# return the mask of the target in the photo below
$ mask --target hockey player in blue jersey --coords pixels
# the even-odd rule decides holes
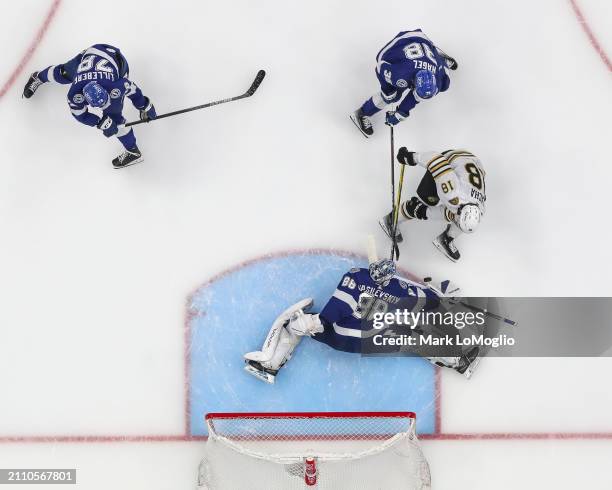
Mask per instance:
[[[371,117],[388,106],[396,106],[395,110],[387,113],[386,124],[395,125],[409,116],[410,111],[421,101],[430,99],[449,88],[450,82],[448,69],[455,70],[458,66],[456,61],[441,50],[419,29],[401,32],[385,45],[377,55],[375,72],[380,85],[380,92],[371,97],[349,117],[367,138],[374,133]]]
[[[396,276],[396,266],[392,260],[384,259],[371,263],[368,269],[362,268],[352,269],[343,276],[334,293],[319,314],[308,313],[313,306],[313,299],[307,298],[286,309],[274,322],[263,344],[262,350],[245,354],[245,371],[268,383],[273,383],[280,368],[290,359],[293,352],[304,336],[310,336],[314,340],[325,343],[334,349],[354,353],[362,353],[362,341],[372,333],[372,320],[374,313],[386,313],[400,308],[412,310],[432,310],[440,306],[440,298],[451,291],[442,291],[430,286],[426,286]],[[438,365],[452,368],[469,377],[477,364],[478,348],[465,355],[457,357],[427,357],[430,361]]]
[[[98,128],[107,137],[116,136],[126,150],[111,162],[114,168],[122,168],[142,161],[142,154],[138,148],[133,129],[124,127],[123,107],[125,96],[130,99],[135,108],[139,110],[141,120],[150,120],[156,118],[156,111],[149,98],[144,95],[139,87],[129,79],[129,68],[127,60],[118,48],[105,44],[95,44],[75,56],[64,64],[50,66],[31,75],[23,91],[23,97],[29,99],[43,83],[56,83],[70,86],[67,97],[70,110],[74,118],[82,124]]]

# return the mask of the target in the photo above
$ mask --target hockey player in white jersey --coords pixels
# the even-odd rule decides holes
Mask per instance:
[[[476,230],[485,212],[486,195],[485,178],[486,174],[479,158],[467,150],[449,150],[442,152],[413,152],[402,146],[398,151],[397,160],[404,165],[425,167],[427,170],[418,187],[417,194],[401,204],[397,223],[415,219],[422,220],[439,219],[447,223],[445,230],[433,240],[433,245],[454,263],[460,259],[460,253],[454,241],[463,233],[470,234]],[[392,235],[392,212],[381,220],[381,225],[390,238]],[[395,237],[398,243],[404,239],[398,230]]]
[[[331,298],[319,313],[310,312],[314,301],[308,297],[285,310],[274,322],[260,350],[245,354],[245,371],[268,383],[274,383],[279,370],[291,357],[294,350],[305,335],[325,344],[336,350],[362,354],[363,341],[371,337],[372,332],[379,332],[371,325],[375,313],[384,313],[400,308],[431,310],[440,307],[440,298],[446,296],[456,296],[459,290],[446,280],[438,288],[429,283],[424,285],[397,276],[395,263],[387,258],[373,262],[368,268],[355,268],[344,274]],[[479,361],[479,347],[474,347],[467,352],[453,357],[426,357],[431,363],[456,370],[469,378]]]

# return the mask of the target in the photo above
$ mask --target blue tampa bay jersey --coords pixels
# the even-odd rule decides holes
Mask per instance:
[[[83,87],[90,82],[95,81],[109,93],[109,99],[106,105],[101,108],[104,116],[109,116],[118,124],[124,122],[122,114],[125,96],[129,98],[137,109],[143,109],[147,104],[147,100],[140,89],[133,82],[128,79],[129,71],[127,61],[118,49],[112,46],[103,44],[97,44],[82,52],[79,64],[71,75],[72,79],[72,84],[68,93],[68,103],[74,117],[81,122],[94,127],[99,121],[99,117],[88,111],[87,103],[83,94]]]
[[[431,40],[419,29],[409,31],[403,31],[398,34],[380,50],[376,59],[377,64],[376,71],[381,84],[385,83],[399,91],[414,88],[414,79],[417,72],[421,70],[427,70],[436,75],[436,82],[439,92],[445,91],[451,86],[446,61]],[[412,91],[397,108],[406,115],[420,100],[414,97],[414,91]]]
[[[384,313],[406,308],[411,310],[422,309],[428,310],[436,308],[440,304],[438,295],[432,290],[400,277],[395,277],[383,284],[377,284],[371,277],[367,268],[355,268],[346,273],[338,285],[334,293],[321,312],[320,318],[326,330],[321,334],[317,334],[313,338],[328,344],[335,349],[351,352],[360,352],[362,331],[372,329],[372,320],[375,313]]]

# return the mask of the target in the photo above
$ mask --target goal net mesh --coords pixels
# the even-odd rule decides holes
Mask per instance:
[[[282,490],[305,489],[334,490],[371,490],[430,489],[429,467],[419,447],[415,431],[415,415],[409,412],[393,413],[249,414],[208,414],[207,419],[209,437],[206,446],[206,454],[200,465],[198,483],[200,490]],[[315,462],[316,474],[309,477],[310,481],[305,478],[307,459]]]

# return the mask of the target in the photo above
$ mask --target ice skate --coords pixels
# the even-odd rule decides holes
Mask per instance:
[[[112,161],[113,166],[115,169],[119,169],[139,163],[143,161],[142,155],[137,146],[133,148],[125,151],[117,157]]]
[[[393,232],[393,212],[389,213],[383,219],[379,221],[379,224],[388,237],[392,240]],[[403,237],[400,231],[396,228],[396,243],[400,243],[403,241]]]
[[[373,129],[371,121],[369,117],[364,115],[361,109],[359,109],[349,116],[353,122],[366,138],[373,135]]]
[[[30,76],[24,88],[22,96],[27,99],[31,98],[41,84],[45,83],[38,78],[38,72],[33,72]]]
[[[264,367],[261,363],[253,360],[245,360],[245,371],[250,374],[261,380],[270,384],[274,384],[275,380],[278,370],[269,369]]]
[[[448,233],[450,229],[450,224],[444,232],[443,232],[437,237],[432,242],[436,248],[452,261],[457,262],[460,258],[460,254],[457,248],[454,244],[454,240]]]
[[[472,375],[478,366],[480,362],[481,358],[478,356],[479,352],[479,347],[475,346],[473,348],[460,358],[459,365],[454,369],[459,373],[464,375],[466,378],[470,379]]]

